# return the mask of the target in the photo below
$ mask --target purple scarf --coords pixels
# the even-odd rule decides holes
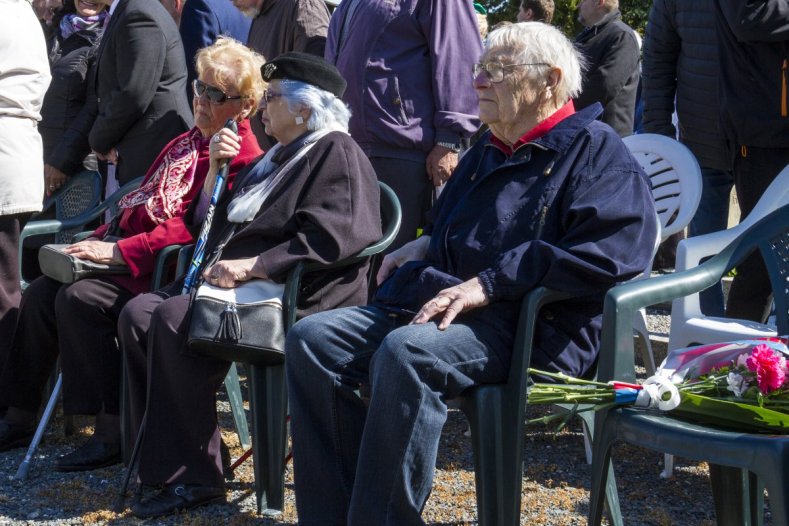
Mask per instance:
[[[67,39],[73,34],[79,31],[88,30],[93,30],[102,26],[103,22],[107,15],[106,11],[103,11],[97,15],[84,18],[75,13],[71,13],[64,16],[61,20],[59,29],[63,40]]]

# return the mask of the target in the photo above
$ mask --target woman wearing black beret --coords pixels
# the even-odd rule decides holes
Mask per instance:
[[[278,144],[236,176],[232,191],[220,198],[206,243],[206,258],[200,273],[205,283],[230,289],[249,279],[262,278],[283,284],[290,269],[300,261],[332,263],[364,248],[381,237],[377,178],[365,155],[346,132],[350,113],[340,99],[346,84],[336,69],[318,57],[294,52],[281,55],[260,68],[268,85],[261,103],[261,117],[266,133],[278,139]],[[119,332],[130,388],[130,409],[135,428],[139,428],[148,395],[146,426],[140,453],[139,477],[145,485],[164,486],[158,493],[132,507],[133,515],[152,518],[226,498],[214,397],[231,363],[191,355],[186,344],[190,304],[188,295],[181,293],[182,282],[170,288],[141,296],[127,304],[119,320]],[[305,276],[298,306],[300,316],[327,309],[364,303],[367,297],[366,264]],[[216,175],[220,161],[234,157],[239,151],[239,136],[224,128],[211,143],[209,181]],[[184,221],[198,231],[205,216],[207,196],[195,200]]]

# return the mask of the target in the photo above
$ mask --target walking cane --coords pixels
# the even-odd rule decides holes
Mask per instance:
[[[210,199],[208,209],[197,240],[184,283],[182,294],[188,294],[197,280],[197,274],[204,256],[205,246],[212,222],[215,209],[218,201],[225,188],[229,169],[230,159],[218,171]],[[114,508],[115,513],[122,513],[125,508],[125,497],[132,474],[136,466],[143,437],[145,431],[150,393],[150,382],[148,386],[146,397],[146,408],[130,458]],[[237,134],[238,130],[236,121],[232,118],[227,120],[224,126]],[[141,484],[138,488],[138,495],[142,492]]]

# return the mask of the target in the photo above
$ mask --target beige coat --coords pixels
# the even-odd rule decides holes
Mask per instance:
[[[41,211],[44,192],[43,161],[42,141],[37,129],[42,101],[51,80],[45,40],[42,29],[29,3],[24,0],[0,0],[0,215]]]

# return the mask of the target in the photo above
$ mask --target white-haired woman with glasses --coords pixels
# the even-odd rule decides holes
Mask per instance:
[[[0,420],[0,451],[26,445],[32,436],[44,386],[60,351],[65,414],[96,415],[95,433],[82,446],[58,459],[54,468],[61,471],[85,471],[120,462],[119,392],[120,354],[116,341],[118,317],[124,305],[136,295],[150,290],[151,276],[158,251],[167,245],[192,243],[192,234],[183,223],[183,216],[192,200],[201,193],[211,162],[209,155],[210,141],[230,117],[238,122],[237,154],[229,166],[229,179],[262,153],[251,130],[248,117],[254,114],[265,86],[258,72],[263,58],[238,42],[221,38],[217,43],[201,50],[197,56],[199,79],[195,81],[195,128],[171,140],[149,169],[140,188],[119,201],[121,213],[112,224],[100,227],[86,240],[71,245],[67,251],[82,259],[105,263],[128,264],[130,275],[83,279],[67,286],[43,275],[29,286],[23,298],[10,356],[0,378],[0,406],[10,406],[4,419]]]
[[[200,274],[205,282],[228,289],[256,277],[284,283],[288,272],[299,262],[331,263],[357,252],[381,237],[378,182],[367,157],[346,132],[350,113],[340,99],[346,85],[336,68],[319,57],[293,52],[278,56],[260,69],[269,86],[261,102],[261,118],[267,133],[279,141],[263,158],[238,175],[233,190],[221,197],[214,212]],[[127,366],[133,427],[138,430],[148,400],[144,436],[140,451],[139,478],[146,485],[164,486],[158,493],[132,506],[132,513],[140,517],[155,517],[225,499],[224,480],[220,450],[221,435],[217,426],[215,394],[231,363],[194,356],[186,346],[190,301],[178,283],[168,289],[138,297],[127,305],[119,320],[119,334]],[[366,262],[354,266],[305,275],[297,305],[301,316],[334,307],[363,304],[367,299]],[[238,136],[225,128],[218,133],[219,141],[211,144],[212,178],[220,161],[238,153]],[[186,215],[186,222],[199,229],[205,212],[205,201],[200,202]]]
[[[371,305],[319,313],[297,322],[286,338],[286,358],[297,511],[300,525],[424,525],[420,514],[430,492],[441,430],[447,417],[447,402],[474,385],[506,382],[520,303],[525,294],[540,286],[569,291],[580,297],[541,310],[531,359],[535,367],[583,377],[593,366],[599,347],[603,295],[614,284],[638,275],[649,263],[657,229],[649,181],[614,131],[597,120],[600,106],[575,113],[571,99],[580,89],[581,66],[572,44],[557,28],[531,21],[498,29],[490,33],[472,81],[479,99],[480,118],[491,128],[463,157],[431,213],[425,235],[386,256],[378,274],[379,287]],[[370,383],[369,407],[356,393],[360,383]]]

